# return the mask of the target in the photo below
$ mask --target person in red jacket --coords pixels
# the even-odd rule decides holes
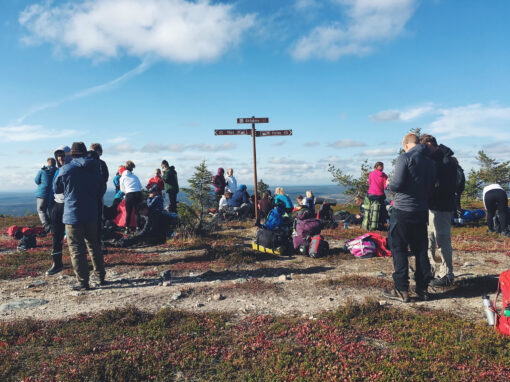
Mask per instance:
[[[164,182],[161,176],[161,171],[158,167],[155,171],[155,176],[151,178],[146,186],[146,189],[149,190],[154,186],[156,186],[156,193],[160,196],[162,196],[162,192],[164,189]]]
[[[368,195],[367,195],[370,200],[377,200],[382,203],[384,202],[385,198],[385,188],[386,190],[388,176],[383,172],[384,166],[383,162],[376,162],[374,166],[374,170],[369,175],[369,184]]]

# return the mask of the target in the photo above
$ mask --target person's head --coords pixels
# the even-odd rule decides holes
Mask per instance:
[[[146,202],[143,202],[138,205],[137,210],[138,214],[144,216],[148,216],[149,212],[149,208]]]
[[[164,171],[165,170],[170,167],[169,166],[169,165],[167,160],[163,160],[161,163],[161,167]]]
[[[417,145],[419,142],[418,136],[414,133],[409,133],[404,136],[402,144],[403,144],[403,148],[406,153]]]
[[[306,193],[305,194],[307,198],[313,198],[314,196],[311,190],[306,190]]]
[[[269,199],[271,195],[270,191],[268,190],[266,190],[262,195],[262,199]]]
[[[85,144],[82,142],[73,142],[71,149],[71,156],[74,158],[78,158],[83,157],[87,155],[87,150]]]
[[[154,173],[156,177],[160,177],[161,175],[161,169],[157,168],[156,168]]]
[[[94,151],[100,156],[102,155],[103,151],[102,147],[100,143],[92,143],[90,146],[90,150]]]
[[[154,197],[157,193],[157,186],[155,185],[151,187],[148,190],[149,197]]]
[[[435,137],[428,134],[422,134],[420,138],[420,143],[427,146],[428,149],[432,152],[434,152],[438,150],[439,148]]]
[[[218,168],[218,173],[217,171],[218,175],[224,175],[224,169],[222,168]]]
[[[124,174],[122,173],[125,172],[126,168],[124,165],[120,165],[122,166],[119,166],[118,171],[119,175],[120,175]]]
[[[65,153],[63,150],[57,150],[55,153],[56,160],[58,165],[58,167],[62,167],[65,163],[66,154]]]
[[[233,174],[233,169],[232,168],[228,168],[227,173],[228,176],[232,176]]]
[[[298,195],[296,199],[299,205],[300,204],[301,204],[303,200],[303,196],[302,195]]]
[[[130,171],[131,172],[133,171],[136,166],[135,166],[134,162],[133,162],[130,160],[128,160],[125,165],[125,169]]]
[[[231,198],[232,194],[230,191],[225,191],[224,195],[226,199],[227,199]]]
[[[384,167],[384,166],[383,162],[376,162],[374,166],[374,169],[377,170],[383,171]]]
[[[354,199],[355,204],[358,206],[362,205],[363,203],[363,198],[361,196],[357,195],[356,195]]]
[[[279,187],[278,190],[278,194],[281,195],[285,195],[284,189],[281,187]]]
[[[241,191],[244,191],[242,192],[246,191],[247,187],[247,186],[243,184],[241,185],[240,185],[238,189]]]
[[[47,158],[47,165],[50,167],[54,167],[56,164],[56,162],[54,158]]]

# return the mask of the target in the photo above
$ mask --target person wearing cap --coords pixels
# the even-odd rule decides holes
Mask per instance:
[[[37,202],[37,211],[41,222],[46,232],[49,232],[51,229],[49,211],[48,205],[50,196],[50,192],[52,184],[53,177],[56,170],[54,158],[47,158],[47,166],[44,166],[40,169],[35,178],[35,182],[38,186],[35,194]]]
[[[150,209],[155,209],[159,211],[163,211],[164,209],[164,201],[162,196],[158,194],[158,186],[154,185],[148,190],[147,205]]]
[[[99,277],[99,285],[105,285],[105,274],[104,261],[97,234],[98,210],[97,206],[104,193],[105,184],[96,160],[87,156],[86,145],[82,142],[73,142],[71,150],[72,161],[61,168],[55,182],[55,193],[64,193],[64,203],[63,222],[65,226],[72,265],[79,284],[72,289],[79,290],[89,290],[89,268],[86,255],[88,251],[91,258],[95,274]]]
[[[163,160],[161,164],[163,171],[163,175],[162,177],[165,183],[165,191],[167,192],[169,199],[169,203],[168,208],[169,212],[177,212],[177,195],[179,191],[179,187],[178,182],[177,173],[174,166],[170,166],[166,160]]]

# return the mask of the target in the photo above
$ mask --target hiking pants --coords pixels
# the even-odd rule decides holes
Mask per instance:
[[[169,202],[168,209],[169,212],[177,212],[177,193],[172,191],[168,191]]]
[[[129,227],[130,226],[132,211],[134,207],[135,210],[135,224],[138,225],[139,216],[136,212],[136,209],[139,204],[143,201],[143,197],[142,192],[138,191],[139,192],[131,192],[126,194],[125,197],[126,219],[125,227]]]
[[[462,219],[463,211],[462,213],[461,202],[461,198],[462,192],[460,192],[455,193],[455,217],[458,219]]]
[[[507,217],[508,199],[507,195],[505,191],[500,189],[494,189],[487,192],[484,197],[484,202],[487,212],[487,224],[489,229],[494,230],[494,218],[496,210],[498,210],[501,230],[503,231],[507,229]]]
[[[431,266],[431,274],[440,277],[448,276],[449,277],[454,278],[452,256],[451,233],[451,223],[452,211],[437,211],[429,210],[428,235],[428,255]],[[441,259],[441,263],[439,273],[436,274],[435,269],[435,264],[436,262],[434,258],[437,253]]]
[[[41,222],[45,229],[49,227],[50,227],[50,217],[48,213],[48,198],[37,198],[37,211]]]
[[[70,225],[66,224],[67,239],[74,271],[80,284],[87,284],[89,281],[89,266],[87,260],[87,249],[89,253],[92,261],[95,274],[101,279],[105,276],[104,260],[97,237],[97,224],[93,223],[94,224],[80,224]]]
[[[395,284],[395,288],[400,291],[408,291],[409,287],[409,279],[408,272],[409,268],[408,257],[409,256],[408,249],[410,247],[411,253],[416,259],[416,265],[415,276],[417,289],[426,289],[431,278],[430,271],[430,265],[427,253],[427,211],[411,212],[404,211],[393,208],[390,219],[390,226],[389,231],[391,250],[394,267],[393,279]]]
[[[55,203],[52,209],[51,213],[52,245],[52,255],[62,254],[63,240],[65,233],[65,226],[62,221],[64,209],[64,203]]]

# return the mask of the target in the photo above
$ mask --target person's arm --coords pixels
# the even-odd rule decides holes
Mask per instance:
[[[62,194],[64,191],[64,186],[61,174],[60,175],[60,171],[58,175],[55,179],[54,182],[54,189],[55,193],[60,194]]]
[[[35,183],[38,185],[42,184],[41,183],[42,170],[39,170],[39,171],[36,176],[35,179]]]
[[[407,163],[406,158],[402,155],[400,155],[397,160],[395,167],[394,175],[392,178],[391,183],[387,182],[388,183],[388,188],[390,191],[397,192],[401,191],[404,187],[406,180],[406,173]]]
[[[125,193],[125,189],[124,182],[125,177],[121,176],[120,181],[119,179],[119,184],[120,190],[124,193]]]
[[[384,171],[382,174],[383,180],[384,189],[387,189],[388,185],[388,177],[386,173],[385,175]]]

